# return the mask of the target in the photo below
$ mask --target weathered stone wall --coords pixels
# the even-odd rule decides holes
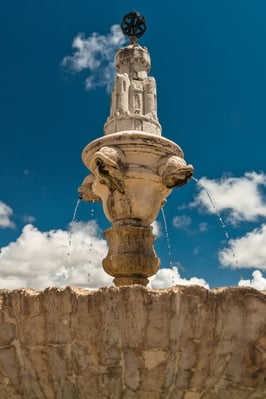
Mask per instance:
[[[209,291],[199,287],[175,287],[165,290],[150,290],[140,286],[113,287],[90,291],[68,288],[61,290],[53,288],[40,292],[26,290],[0,291],[0,399],[136,399],[266,399],[266,295],[250,288],[228,288]]]

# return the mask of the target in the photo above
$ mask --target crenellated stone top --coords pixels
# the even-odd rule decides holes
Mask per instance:
[[[115,60],[116,62],[116,69],[118,73],[126,73],[131,79],[135,79],[137,80],[141,79],[143,80],[147,78],[147,74],[151,68],[151,62],[150,55],[147,48],[140,46],[137,42],[129,44],[126,48],[120,48],[117,52]]]
[[[157,103],[156,82],[153,77],[147,76],[151,66],[150,55],[147,48],[140,45],[134,41],[124,48],[120,48],[116,55],[116,74],[111,99],[111,105],[110,114],[104,126],[104,131],[105,135],[126,131],[140,131],[157,135],[161,135],[161,127],[157,115]]]

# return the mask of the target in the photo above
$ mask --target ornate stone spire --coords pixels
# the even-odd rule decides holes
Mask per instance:
[[[101,201],[105,215],[112,225],[104,234],[108,241],[109,251],[103,262],[103,267],[106,272],[114,277],[115,285],[138,284],[147,285],[149,277],[157,272],[160,262],[155,253],[153,246],[154,238],[151,225],[156,218],[167,197],[175,187],[179,187],[187,183],[193,173],[193,166],[186,164],[182,149],[175,143],[161,136],[161,127],[157,117],[156,92],[155,78],[147,76],[151,66],[149,51],[137,43],[137,39],[145,32],[146,26],[144,18],[135,11],[126,15],[121,24],[122,31],[129,36],[130,44],[124,48],[119,49],[116,55],[116,74],[112,96],[110,114],[104,126],[105,135],[90,143],[85,147],[82,153],[83,162],[91,172],[84,180],[79,190],[81,198],[86,201]]]
[[[148,76],[151,66],[150,55],[147,48],[139,45],[135,40],[142,35],[146,29],[145,19],[139,13],[133,12],[126,15],[122,21],[121,26],[122,31],[129,36],[130,44],[124,48],[118,50],[115,61],[116,67],[116,75],[111,100],[111,104],[110,115],[105,124],[104,129],[105,135],[125,131],[141,131],[158,135],[161,135],[161,126],[158,120],[157,113],[157,104],[156,83],[153,77]]]

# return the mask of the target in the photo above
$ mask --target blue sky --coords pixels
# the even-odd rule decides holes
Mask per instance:
[[[185,187],[173,191],[164,209],[167,226],[167,234],[161,213],[155,224],[156,241],[155,248],[161,259],[161,270],[151,284],[155,288],[178,284],[196,283],[211,287],[235,285],[250,285],[259,289],[266,289],[266,175],[265,167],[266,95],[266,4],[264,0],[182,1],[167,1],[163,2],[143,1],[113,2],[105,0],[93,3],[81,0],[53,1],[25,0],[21,2],[11,0],[2,4],[0,19],[1,40],[0,87],[0,125],[1,133],[0,164],[0,288],[28,287],[42,289],[48,286],[69,284],[94,288],[111,283],[111,278],[102,272],[101,261],[108,249],[101,233],[109,226],[99,204],[80,203],[76,215],[76,223],[71,223],[78,196],[77,189],[88,172],[81,160],[82,149],[91,141],[103,135],[103,126],[109,113],[112,61],[117,45],[123,41],[116,28],[125,14],[134,9],[143,14],[147,22],[147,31],[139,43],[148,47],[152,58],[151,74],[157,80],[158,114],[164,136],[176,142],[184,150],[186,162],[193,164],[198,182],[192,181]],[[104,56],[103,49],[108,49],[108,57]]]

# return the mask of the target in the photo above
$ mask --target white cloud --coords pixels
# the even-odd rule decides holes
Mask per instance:
[[[266,278],[264,278],[261,272],[262,271],[257,270],[252,273],[252,279],[248,280],[241,279],[238,284],[239,286],[246,287],[250,287],[254,288],[258,290],[266,290]]]
[[[31,224],[35,222],[36,220],[37,219],[33,216],[31,215],[25,215],[23,218],[23,222],[25,223],[29,223]]]
[[[266,270],[266,224],[262,224],[261,226],[248,233],[244,236],[240,238],[233,240],[229,240],[229,248],[225,248],[220,251],[219,256],[220,263],[224,266],[231,266],[235,268],[258,268]]]
[[[265,193],[266,181],[266,173],[248,172],[243,176],[238,178],[229,176],[219,179],[211,180],[204,177],[197,181],[199,192],[190,206],[199,206],[211,213],[216,213],[220,220],[223,228],[227,228],[226,227],[220,213],[225,210],[227,223],[235,224],[241,222],[254,222],[263,220],[266,216],[266,197]],[[219,253],[219,260],[222,265],[234,268],[258,268],[266,271],[266,224],[264,224],[247,233],[242,237],[235,239],[230,239],[228,232],[225,229],[225,234],[228,243],[228,247],[222,249]]]
[[[154,235],[154,236],[158,238],[162,236],[161,224],[156,220],[157,221],[155,221],[151,224],[152,228],[152,232]]]
[[[191,225],[191,218],[189,216],[183,215],[179,215],[181,216],[175,216],[173,219],[173,226],[178,229],[185,229],[189,226]]]
[[[207,282],[203,279],[195,277],[188,279],[181,278],[181,277],[176,266],[171,267],[173,268],[161,268],[156,275],[150,278],[149,281],[150,281],[149,286],[154,289],[168,288],[168,287],[176,285],[197,285],[202,286],[206,288],[210,288]]]
[[[16,225],[11,221],[11,217],[13,213],[13,210],[7,205],[4,202],[0,201],[0,228],[12,228]]]
[[[200,246],[199,246],[195,248],[194,248],[192,252],[194,256],[195,254],[195,256],[198,255],[200,252]]]
[[[110,29],[110,33],[106,35],[101,35],[95,32],[87,38],[82,34],[77,35],[74,39],[72,45],[74,51],[73,55],[65,57],[62,62],[63,66],[68,67],[71,71],[76,73],[85,70],[83,69],[88,69],[90,74],[85,81],[85,86],[88,91],[98,86],[102,87],[106,87],[107,91],[110,91],[113,83],[114,69],[114,57],[116,49],[125,43],[125,37],[122,32],[119,25],[113,25]]]
[[[201,222],[203,223],[200,223],[198,227],[199,227],[199,231],[201,232],[205,232],[208,231],[208,226],[206,222]]]
[[[53,230],[42,232],[30,224],[26,225],[18,239],[0,250],[0,289],[32,288],[37,290],[41,290],[51,286],[65,286],[69,285],[92,289],[108,285],[112,285],[112,277],[106,274],[102,267],[102,260],[106,255],[108,249],[106,241],[101,238],[99,230],[97,226],[94,222],[75,222],[70,225],[72,229],[68,231],[62,230]],[[189,285],[194,284],[203,286],[208,288],[208,284],[202,279],[194,277],[188,280],[181,278],[176,266],[166,269],[160,269],[158,273],[150,279],[150,286],[155,289],[158,288],[163,288],[175,285]],[[155,224],[156,230],[159,224]]]
[[[223,211],[228,211],[228,218],[227,220],[234,224],[243,221],[255,221],[260,217],[266,217],[266,204],[265,193],[262,188],[266,187],[266,174],[253,172],[246,172],[243,177],[224,177],[220,179],[212,180],[205,177],[201,178],[197,184],[200,191],[190,206],[200,206],[211,213],[215,213]]]
[[[112,281],[112,277],[106,274],[103,269],[101,264],[102,258],[106,257],[107,247],[106,241],[101,238],[96,224],[92,222],[87,223],[75,223],[71,224],[71,232],[62,230],[54,230],[42,232],[32,225],[26,225],[17,241],[11,243],[7,246],[2,248],[0,254],[0,288],[6,288],[10,289],[21,288],[31,288],[40,290],[50,286],[58,286],[75,285],[82,287],[95,288],[106,285],[111,285]]]

